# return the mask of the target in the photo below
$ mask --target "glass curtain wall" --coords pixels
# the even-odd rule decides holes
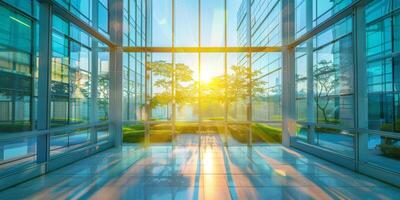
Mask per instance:
[[[303,44],[296,48],[296,92],[297,118],[299,125],[298,136],[311,144],[318,145],[344,155],[354,158],[354,132],[351,130],[354,129],[354,74],[353,55],[352,32],[352,18],[348,17],[336,23],[331,27],[317,35]],[[304,134],[301,127],[310,123],[314,123],[309,134]]]
[[[54,14],[52,17],[53,24],[52,29],[52,47],[51,80],[50,87],[51,95],[50,112],[51,128],[56,130],[66,126],[73,126],[90,124],[90,122],[107,121],[108,117],[109,101],[109,54],[106,46],[72,23]],[[50,141],[51,155],[56,155],[65,151],[69,151],[78,147],[87,145],[91,143],[91,135],[90,128],[80,128],[76,131],[66,132],[62,131],[52,134]],[[93,94],[94,77],[96,80],[97,94]]]
[[[281,139],[282,103],[281,105],[282,86],[281,53],[251,53],[247,51],[232,52],[224,50],[218,50],[210,52],[204,52],[197,50],[202,48],[245,47],[281,46],[281,15],[280,10],[282,5],[280,0],[271,1],[259,0],[255,1],[241,0],[220,0],[216,1],[202,0],[185,1],[181,0],[168,1],[153,0],[146,2],[152,6],[147,18],[150,29],[148,47],[170,49],[169,52],[156,52],[148,53],[146,66],[148,71],[146,81],[149,86],[146,90],[149,107],[144,114],[147,116],[149,139],[154,142],[170,142],[175,134],[216,133],[229,135],[229,141],[235,144],[248,144],[250,136],[253,133],[252,142],[265,142],[280,143]],[[124,76],[124,112],[125,118],[134,112],[129,107],[129,79],[130,73],[125,69]],[[124,138],[139,137],[145,127],[136,127],[124,128]],[[195,49],[191,52],[173,52],[173,49],[182,48]],[[130,67],[129,56],[124,55],[124,69]],[[124,29],[132,30],[128,22],[124,22]],[[125,1],[125,11],[129,6],[131,2]],[[141,46],[133,43],[126,44],[130,46]],[[132,142],[142,142],[144,138]],[[250,21],[251,13],[254,13]]]
[[[2,19],[0,23],[0,47],[1,51],[0,56],[0,132],[3,136],[8,133],[17,134],[24,131],[28,132],[36,129],[36,123],[37,117],[36,113],[37,103],[37,60],[38,56],[37,51],[38,14],[35,9],[38,5],[37,2],[28,3],[24,4],[8,0],[6,4],[0,4],[0,16]],[[26,136],[24,137],[2,138],[0,141],[0,167],[1,175],[6,175],[6,169],[35,163],[37,158],[37,137],[33,136]]]
[[[123,142],[128,143],[132,143],[143,142],[145,137],[143,121],[145,117],[145,52],[130,53],[126,52],[123,55],[123,94],[122,115],[124,123],[123,130]],[[145,6],[146,8],[145,0],[123,0],[123,46],[141,47],[145,46]]]
[[[363,157],[364,161],[370,164],[385,168],[400,173],[400,140],[399,97],[398,93],[399,87],[399,63],[400,42],[399,38],[400,28],[400,13],[399,15],[400,2],[386,0],[384,1],[374,1],[366,6],[365,13],[365,37],[366,53],[365,51],[366,61],[365,69],[366,77],[366,85],[365,83],[367,98],[367,119],[365,123],[368,130],[362,133],[367,141],[361,150],[366,152],[365,157]]]
[[[46,171],[66,164],[79,157],[69,160],[65,158],[77,152],[81,152],[80,157],[86,156],[101,149],[110,147],[113,143],[113,134],[109,132],[109,114],[110,68],[109,64],[110,56],[108,46],[101,42],[77,25],[67,20],[55,11],[47,16],[38,14],[47,7],[41,7],[39,1],[33,0],[6,0],[0,2],[0,65],[0,176],[9,178],[16,174],[26,174],[26,178],[44,173],[43,163],[47,165]],[[77,17],[84,23],[108,38],[108,0],[72,1],[65,1],[59,0],[50,3],[50,7],[63,7],[70,11],[70,15]],[[42,21],[51,21],[49,33],[45,31],[47,27],[38,27]],[[7,182],[5,185],[23,181],[24,177]],[[39,108],[49,107],[48,117]],[[47,52],[48,48],[38,48],[45,43],[49,46],[51,52]],[[45,63],[49,59],[49,66],[39,67],[40,63]],[[50,142],[49,147],[43,143],[44,139]],[[44,81],[49,77],[48,86]],[[49,96],[42,95],[45,91]],[[92,152],[91,147],[96,147]],[[4,186],[3,181],[0,188]],[[98,7],[98,11],[93,10]]]
[[[400,141],[398,123],[398,94],[399,40],[399,14],[400,5],[399,1],[393,0],[351,1],[317,1],[295,0],[295,45],[294,50],[295,76],[295,116],[297,123],[293,145],[348,167],[395,184],[400,184],[394,176],[399,177]],[[346,11],[347,15],[334,16],[341,11]],[[322,23],[330,24],[325,29],[319,28]]]

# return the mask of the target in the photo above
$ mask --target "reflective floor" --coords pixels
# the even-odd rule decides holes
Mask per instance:
[[[400,189],[343,168],[300,151],[286,148],[280,145],[261,145],[250,148],[245,146],[224,147],[219,135],[182,135],[178,137],[176,145],[164,145],[152,146],[146,149],[138,146],[127,145],[120,149],[111,149],[75,163],[48,174],[21,184],[0,193],[0,199],[149,199],[293,199],[394,199],[400,197]]]

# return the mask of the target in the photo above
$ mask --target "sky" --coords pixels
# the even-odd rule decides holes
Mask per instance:
[[[199,43],[199,4],[198,0],[175,0],[175,46],[185,46],[198,47]],[[224,46],[224,0],[201,0],[200,34],[202,46]],[[152,38],[153,46],[172,46],[172,0],[153,0],[153,22],[152,20],[153,33]],[[227,0],[227,36],[228,46],[237,46],[237,36],[236,32],[237,24],[237,14],[242,0]]]

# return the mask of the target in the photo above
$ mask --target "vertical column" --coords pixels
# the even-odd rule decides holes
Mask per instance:
[[[282,102],[283,106],[282,108],[283,118],[283,135],[282,141],[283,145],[288,146],[290,145],[290,137],[295,134],[296,130],[295,107],[295,72],[294,68],[295,64],[294,59],[294,49],[288,46],[294,39],[294,24],[295,20],[294,0],[282,0],[282,47],[283,45],[282,53],[282,57],[283,81],[282,85],[283,89],[282,94],[283,98]]]
[[[173,70],[172,75],[172,119],[172,143],[175,144],[175,139],[176,133],[175,135],[176,129],[176,104],[176,75],[175,58],[175,54],[176,53],[172,52],[172,59],[171,61]],[[172,44],[172,48],[174,48],[175,44],[175,2],[176,1],[172,0],[172,24],[172,40],[171,38]]]
[[[228,140],[228,95],[227,97],[228,89],[227,91],[228,83],[228,68],[227,57],[228,55],[226,51],[224,53],[224,82],[225,87],[224,96],[224,142],[225,146],[228,146],[227,142]],[[227,37],[227,0],[224,0],[224,47],[226,47],[228,46]]]
[[[250,83],[248,89],[249,98],[249,102],[247,108],[247,120],[250,124],[249,129],[248,146],[251,146],[252,144],[253,137],[252,132],[252,86],[252,79],[251,75],[252,71],[252,55],[251,48],[252,44],[251,31],[251,17],[252,19],[251,12],[251,0],[247,0],[247,26],[247,30],[246,34],[249,50],[247,55],[248,67],[248,76]]]
[[[366,64],[366,57],[365,48],[366,50],[365,33],[366,28],[365,25],[365,4],[355,9],[355,14],[353,20],[353,46],[355,58],[355,68],[354,72],[355,76],[355,82],[354,80],[356,90],[355,91],[355,107],[354,107],[356,123],[355,125],[357,130],[355,139],[356,163],[356,167],[358,167],[359,160],[360,161],[366,160],[368,147],[368,134],[359,131],[368,129],[368,97],[366,83],[367,83]]]
[[[110,38],[117,46],[110,49],[110,120],[112,124],[111,130],[114,132],[115,144],[118,147],[122,145],[122,99],[123,95],[122,88],[123,66],[123,61],[122,56],[123,52],[122,47],[123,23],[123,0],[110,0],[110,15],[109,19],[111,28],[110,31]]]
[[[198,56],[198,88],[198,111],[198,129],[199,133],[201,133],[202,129],[201,125],[202,121],[201,98],[202,94],[201,87],[201,54],[199,51]],[[201,45],[201,0],[198,0],[198,46],[200,49]],[[200,146],[201,140],[201,135],[200,135],[199,144]]]
[[[201,99],[202,94],[201,89],[201,54],[199,51],[198,56],[197,65],[197,71],[199,72],[197,76],[198,81],[199,80],[197,84],[197,95],[198,95],[197,99],[198,113],[199,113],[198,120],[198,130],[200,134],[201,134],[202,129],[201,125],[203,118],[203,114],[201,108]],[[201,1],[203,0],[198,0],[199,6],[198,4],[199,9],[198,20],[198,30],[199,28],[198,36],[199,42],[198,46],[200,49],[201,45]],[[199,143],[199,148],[201,144],[201,135],[200,136]]]
[[[314,107],[314,98],[313,67],[313,41],[314,40],[310,39],[306,42],[306,54],[307,64],[306,62],[307,68],[307,114],[308,130],[308,134],[307,139],[310,144],[314,143],[315,124]],[[312,0],[306,0],[306,32],[310,31],[313,27],[312,20],[313,14],[312,9],[313,5],[312,4]]]
[[[145,55],[145,61],[144,59],[145,65],[145,84],[144,88],[145,96],[145,113],[144,117],[145,133],[145,145],[148,145],[150,140],[149,135],[149,121],[151,112],[150,108],[150,104],[149,93],[151,94],[150,87],[149,89],[150,73],[148,63],[151,59],[150,53],[146,52]],[[150,23],[152,22],[152,0],[145,0],[145,47],[151,46],[151,41],[152,27]]]
[[[91,63],[91,103],[89,119],[91,124],[95,123],[97,121],[98,113],[97,101],[98,93],[98,41],[94,39],[92,39],[92,51],[91,56],[92,54]],[[92,21],[92,25],[97,28],[98,24],[98,0],[94,0],[93,2]],[[90,139],[91,143],[96,143],[96,139],[97,140],[95,127],[92,127],[90,131],[91,132]]]
[[[47,1],[40,1],[39,20],[39,24],[40,28],[39,37],[39,62],[38,71],[39,75],[38,82],[38,110],[41,111],[37,113],[37,130],[41,131],[49,129],[50,123],[49,124],[50,116],[50,87],[51,61],[51,4]],[[48,161],[50,156],[50,137],[49,133],[45,134],[37,136],[37,163],[43,163]]]

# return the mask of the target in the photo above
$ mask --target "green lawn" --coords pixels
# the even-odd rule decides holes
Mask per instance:
[[[282,129],[265,124],[259,123],[251,125],[251,129],[253,136],[253,143],[282,143]],[[202,126],[200,132],[199,130],[198,123],[194,123],[176,122],[176,134],[183,134],[187,133],[191,134],[196,133],[218,133],[222,134],[224,131],[223,125],[210,125]],[[171,133],[172,125],[168,123],[162,123],[160,124],[151,125],[150,130],[150,142],[158,143],[163,142],[171,142],[172,140]],[[125,126],[123,129],[123,142],[128,143],[142,143],[144,139],[145,128],[143,124],[136,124],[138,125]],[[236,140],[241,143],[247,143],[250,126],[241,124],[230,124],[228,127],[228,131],[232,137]]]

